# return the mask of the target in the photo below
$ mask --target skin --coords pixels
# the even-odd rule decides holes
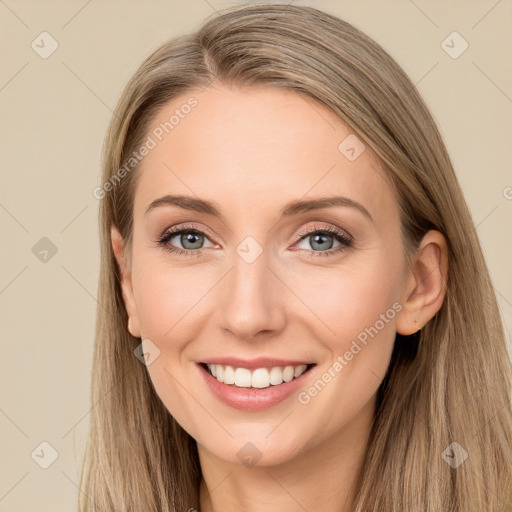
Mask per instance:
[[[409,268],[405,261],[397,202],[378,157],[367,147],[355,161],[349,161],[337,147],[353,131],[326,107],[296,92],[271,88],[241,89],[220,85],[176,98],[161,109],[148,134],[193,95],[199,104],[143,159],[134,199],[134,225],[131,261],[123,255],[123,240],[114,226],[111,243],[122,272],[122,287],[132,335],[153,341],[161,353],[147,368],[159,397],[184,429],[197,441],[203,477],[200,489],[201,511],[274,511],[321,510],[325,512],[353,511],[356,479],[362,463],[375,410],[376,394],[388,366],[396,333],[413,334],[432,318],[443,303],[448,266],[446,241],[438,231],[427,232]],[[295,358],[316,362],[315,379],[310,377],[300,390],[306,390],[344,354],[364,328],[371,326],[397,302],[403,307],[308,404],[300,404],[296,395],[265,411],[245,412],[224,405],[208,390],[195,363],[214,356]],[[200,256],[177,256],[154,242],[165,231],[184,222],[206,232]],[[291,200],[342,195],[362,204],[373,217],[373,222],[353,207],[336,206],[281,218],[278,211]],[[152,201],[172,192],[216,202],[223,219],[169,205],[146,211]],[[322,249],[308,234],[300,241],[301,230],[314,227],[336,227],[354,238],[351,246],[327,257],[319,253],[340,247],[340,242],[328,235]],[[255,239],[263,251],[253,263],[247,263],[235,250],[248,235]],[[241,463],[236,453],[250,441],[262,455],[252,468]],[[185,251],[195,247],[176,235],[171,244]]]

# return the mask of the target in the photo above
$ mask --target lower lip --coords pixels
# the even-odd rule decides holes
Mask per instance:
[[[227,405],[240,410],[249,411],[258,411],[267,409],[276,405],[292,395],[300,388],[311,373],[314,367],[310,368],[300,376],[289,381],[278,385],[271,385],[265,388],[239,387],[222,383],[215,378],[200,364],[198,364],[200,372],[209,388],[217,398]]]

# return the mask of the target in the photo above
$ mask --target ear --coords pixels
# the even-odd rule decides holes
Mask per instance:
[[[396,317],[396,329],[399,334],[408,335],[415,333],[420,329],[438,312],[442,305],[446,294],[446,283],[448,272],[448,250],[445,237],[438,231],[430,230],[424,236],[412,260],[412,267],[409,271],[400,302],[403,308]]]
[[[135,337],[141,337],[140,326],[136,305],[134,298],[131,274],[131,270],[126,262],[126,259],[124,253],[124,242],[118,230],[115,226],[111,226],[111,238],[113,250],[116,259],[120,270],[122,292],[124,301],[128,316],[128,331]]]

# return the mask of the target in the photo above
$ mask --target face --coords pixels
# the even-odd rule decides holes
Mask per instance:
[[[293,91],[272,88],[236,89],[214,87],[174,99],[159,112],[148,133],[157,144],[142,161],[134,198],[134,223],[131,267],[122,280],[132,333],[144,339],[144,347],[156,357],[146,366],[157,393],[169,411],[202,449],[221,460],[242,465],[244,455],[258,455],[261,464],[272,465],[288,461],[325,442],[352,438],[367,428],[374,414],[376,393],[388,366],[408,280],[397,202],[378,159],[335,114],[320,104]],[[167,133],[160,127],[193,96],[198,103]],[[199,363],[224,360],[222,373],[231,384],[220,383]],[[180,206],[168,196],[187,196]],[[322,204],[321,198],[339,198]]]

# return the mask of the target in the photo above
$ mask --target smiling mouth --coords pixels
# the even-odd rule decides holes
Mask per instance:
[[[244,388],[256,388],[261,389],[279,385],[297,379],[309,371],[316,363],[293,366],[284,366],[264,367],[252,370],[240,367],[234,367],[229,365],[198,363],[201,367],[219,382],[235,387]]]

